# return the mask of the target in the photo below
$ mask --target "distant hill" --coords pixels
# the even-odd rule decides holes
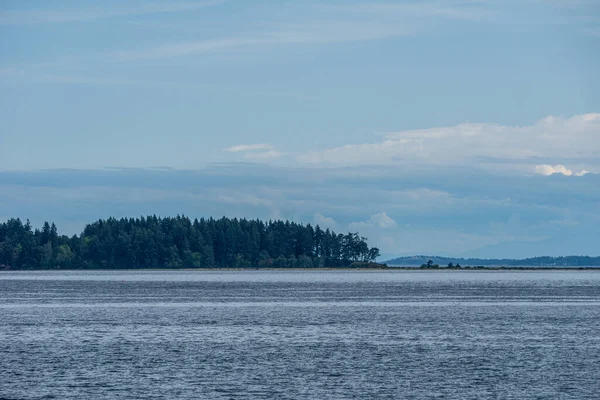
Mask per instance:
[[[582,256],[571,256],[553,257],[545,256],[521,259],[490,259],[468,258],[457,258],[437,256],[433,256],[417,255],[418,256],[400,257],[385,261],[386,264],[400,266],[419,266],[427,263],[430,259],[435,264],[444,266],[450,263],[457,264],[464,266],[470,265],[471,266],[600,266],[600,257]]]

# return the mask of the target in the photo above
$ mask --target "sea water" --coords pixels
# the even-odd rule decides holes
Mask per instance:
[[[525,399],[529,398],[594,399],[600,398],[600,271],[92,271],[0,272],[0,399],[301,399],[484,398]]]

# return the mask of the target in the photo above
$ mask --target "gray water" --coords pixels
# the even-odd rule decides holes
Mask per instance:
[[[194,271],[125,271],[117,272],[0,272],[0,398],[9,399],[212,399],[352,399],[403,398],[600,399],[600,271],[265,271],[198,272]]]

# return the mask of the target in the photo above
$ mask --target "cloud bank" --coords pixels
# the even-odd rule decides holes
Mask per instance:
[[[388,255],[423,253],[492,257],[519,257],[546,254],[597,254],[597,238],[600,234],[600,175],[590,174],[575,179],[559,174],[552,179],[530,174],[499,175],[471,168],[411,169],[407,174],[398,174],[396,166],[325,168],[302,168],[235,163],[215,165],[197,170],[145,169],[78,170],[54,170],[31,172],[0,171],[0,220],[12,217],[30,218],[35,227],[47,220],[54,220],[65,234],[78,233],[87,222],[110,216],[125,217],[153,214],[165,216],[183,214],[193,217],[221,216],[270,219],[283,218],[333,229],[337,232],[357,231]]]
[[[539,164],[539,160],[575,160],[579,164],[590,164],[590,168],[598,168],[600,163],[600,113],[590,113],[567,118],[549,116],[529,126],[508,126],[486,123],[462,123],[455,126],[403,131],[388,133],[381,141],[372,143],[350,144],[323,150],[317,150],[297,155],[297,161],[302,164],[347,166],[358,165],[368,165],[421,164],[442,166],[500,164],[521,166],[523,172],[538,164],[536,172],[545,174],[550,171],[545,164]]]

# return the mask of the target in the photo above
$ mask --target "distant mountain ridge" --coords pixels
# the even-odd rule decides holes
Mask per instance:
[[[384,262],[389,265],[418,266],[426,263],[430,260],[439,265],[444,266],[450,263],[457,264],[464,266],[558,266],[600,266],[600,256],[595,257],[589,256],[566,256],[556,257],[544,256],[521,259],[491,259],[469,258],[458,258],[438,256],[434,256],[416,255],[417,256],[398,257]]]

